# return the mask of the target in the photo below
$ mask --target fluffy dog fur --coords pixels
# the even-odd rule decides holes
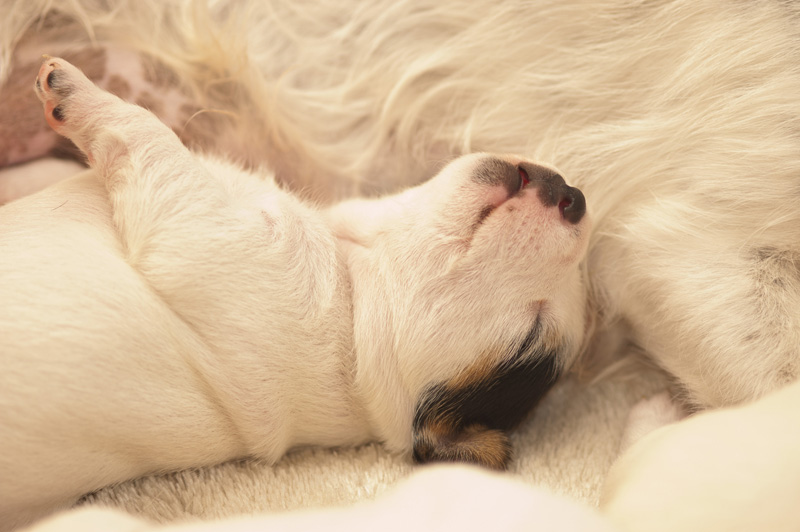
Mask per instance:
[[[0,513],[6,528],[72,503],[88,491],[148,473],[211,464],[249,455],[275,461],[289,448],[305,445],[349,445],[377,439],[398,452],[412,451],[419,462],[449,460],[473,462],[501,469],[511,454],[505,432],[515,426],[577,356],[586,330],[585,291],[579,266],[589,234],[583,196],[552,170],[511,156],[469,155],[454,161],[428,182],[381,200],[351,200],[318,213],[279,188],[268,177],[193,156],[172,132],[148,112],[102,91],[64,59],[46,59],[35,82],[49,124],[83,151],[97,173],[69,180],[0,209],[0,235],[2,312],[0,430],[11,436],[0,443]]]

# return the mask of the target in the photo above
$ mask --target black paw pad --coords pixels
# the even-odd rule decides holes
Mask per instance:
[[[58,82],[58,78],[61,77],[57,74],[58,70],[53,70],[48,74],[47,79],[47,84],[50,88],[54,88]]]
[[[63,111],[61,107],[57,106],[52,110],[52,114],[53,118],[60,122],[64,121]]]
[[[48,88],[53,92],[63,97],[69,95],[72,91],[73,87],[68,81],[68,74],[60,69],[55,69],[48,74],[46,81]]]

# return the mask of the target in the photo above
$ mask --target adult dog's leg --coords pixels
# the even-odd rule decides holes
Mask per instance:
[[[734,234],[715,243],[707,240],[676,239],[669,245],[636,248],[634,252],[615,257],[613,264],[626,275],[612,278],[608,286],[613,286],[640,345],[685,388],[687,400],[699,407],[718,407],[748,402],[797,379],[800,368],[800,278],[797,267],[800,255],[779,242],[793,242],[795,237],[787,234],[770,237],[774,244],[758,243],[747,249]]]

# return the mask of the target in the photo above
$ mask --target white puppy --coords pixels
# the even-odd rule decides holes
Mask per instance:
[[[288,448],[303,445],[348,445],[378,439],[397,452],[413,452],[416,461],[457,460],[504,468],[510,452],[505,432],[519,422],[578,355],[586,329],[585,291],[580,269],[589,227],[583,195],[550,169],[516,157],[479,154],[458,159],[425,184],[379,200],[356,200],[318,211],[281,190],[271,179],[193,155],[154,115],[99,89],[65,60],[45,58],[35,84],[49,124],[84,151],[94,170],[0,208],[0,324],[0,434],[0,514],[6,530],[69,504],[88,491],[143,474],[209,464],[247,455],[276,461]]]

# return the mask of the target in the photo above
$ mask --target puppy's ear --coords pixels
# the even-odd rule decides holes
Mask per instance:
[[[505,469],[513,453],[506,433],[525,418],[557,380],[560,366],[555,352],[541,352],[531,349],[530,337],[515,355],[494,366],[484,363],[468,368],[450,381],[433,385],[426,390],[417,405],[413,426],[413,459],[419,463],[442,461],[467,462],[495,469]]]

